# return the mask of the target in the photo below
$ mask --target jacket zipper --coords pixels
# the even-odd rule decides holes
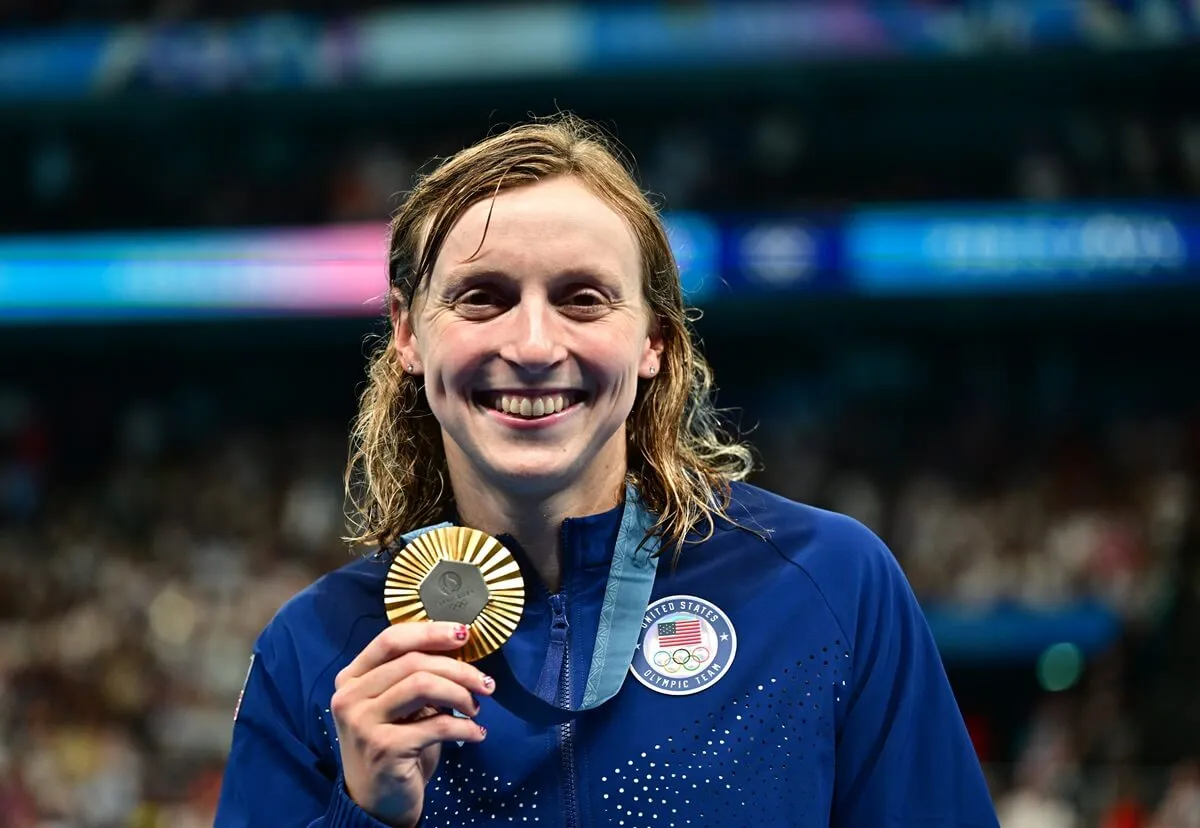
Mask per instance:
[[[576,828],[580,824],[574,748],[574,720],[569,720],[559,726],[560,759],[563,782],[565,813],[565,828]],[[560,675],[559,693],[560,707],[569,710],[572,700],[571,657],[567,632],[569,628],[566,604],[567,573],[564,566],[559,594],[551,598],[554,619],[553,628],[561,627],[564,634],[562,671]],[[561,546],[564,564],[569,560],[567,521],[561,527]]]
[[[573,828],[579,824],[578,815],[578,796],[576,787],[574,747],[573,743],[574,731],[574,721],[569,721],[559,725],[560,759],[563,783],[567,828]],[[563,648],[563,656],[559,687],[559,705],[565,709],[569,708],[572,700],[571,661],[567,634],[569,627],[566,611],[566,594],[560,593],[550,597],[553,614],[552,629],[552,640],[561,640]]]

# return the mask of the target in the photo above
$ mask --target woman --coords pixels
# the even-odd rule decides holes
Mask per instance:
[[[796,504],[741,482],[751,468],[748,451],[722,434],[709,395],[711,374],[689,338],[677,269],[661,221],[613,152],[585,123],[565,118],[512,128],[463,151],[419,182],[391,224],[390,338],[373,357],[346,481],[358,518],[354,539],[382,550],[320,579],[281,609],[257,643],[238,710],[217,825],[414,826],[526,824],[660,826],[738,825],[983,827],[996,825],[988,792],[928,629],[894,557],[865,527],[846,517]],[[520,563],[529,589],[520,623],[499,654],[478,665],[453,658],[473,631],[453,623],[388,624],[382,594],[388,564],[421,529],[446,520],[502,537]]]

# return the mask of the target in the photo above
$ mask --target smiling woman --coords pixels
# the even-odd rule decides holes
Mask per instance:
[[[490,494],[552,504],[556,514],[587,514],[615,507],[623,493],[627,436],[625,423],[634,407],[639,381],[652,378],[664,352],[661,328],[642,296],[639,249],[624,219],[574,177],[556,177],[503,192],[466,210],[447,236],[426,288],[416,292],[410,309],[396,309],[395,344],[401,362],[424,381],[426,401],[441,427],[448,471],[456,492],[466,487],[478,496],[458,506],[464,520],[496,534],[508,530],[508,509]],[[536,537],[523,540],[535,560],[553,560],[557,549],[535,550]]]
[[[746,478],[752,466],[749,449],[727,436],[711,400],[712,374],[690,337],[676,263],[660,217],[633,180],[612,143],[595,127],[571,115],[510,129],[462,152],[419,181],[392,222],[388,265],[394,338],[377,349],[355,432],[355,452],[348,474],[357,519],[354,541],[386,546],[405,531],[440,518],[461,492],[449,483],[451,463],[461,465],[470,435],[464,409],[451,423],[436,411],[455,387],[461,401],[468,389],[483,408],[496,409],[495,393],[510,398],[509,412],[560,390],[584,405],[574,444],[561,435],[557,457],[537,475],[522,475],[524,486],[558,488],[553,469],[566,473],[564,454],[573,457],[576,472],[594,459],[608,464],[609,481],[582,481],[562,496],[566,513],[583,514],[571,500],[584,490],[604,491],[612,506],[623,495],[621,481],[627,473],[657,518],[656,530],[676,549],[689,531],[708,531],[727,506],[730,481]],[[420,345],[440,350],[454,345],[428,341],[440,324],[452,333],[450,343],[485,341],[496,361],[461,369],[484,373],[455,377],[458,386],[444,386],[446,375],[425,376]],[[492,322],[469,333],[446,320]],[[615,418],[623,406],[627,414],[600,429],[601,417]],[[611,463],[618,454],[625,469],[614,473]],[[621,347],[645,350],[637,359]],[[420,335],[426,321],[435,328]]]
[[[374,552],[320,579],[281,609],[257,642],[236,720],[216,826],[460,826],[539,822],[555,825],[782,825],[853,828],[919,824],[927,828],[995,828],[989,796],[927,625],[891,552],[861,524],[748,486],[749,451],[723,432],[711,399],[711,373],[690,338],[677,267],[659,217],[611,148],[594,129],[571,117],[512,128],[454,156],[418,182],[391,224],[389,333],[372,356],[347,470],[347,492],[354,509],[353,539]]]

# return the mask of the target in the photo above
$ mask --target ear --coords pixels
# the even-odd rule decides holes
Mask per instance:
[[[661,372],[661,368],[664,349],[664,339],[661,322],[658,316],[654,315],[651,321],[650,330],[645,340],[645,344],[639,366],[638,374],[640,378],[648,379],[658,376]]]
[[[412,313],[409,307],[403,306],[400,301],[393,299],[390,306],[389,313],[391,318],[393,333],[393,346],[405,373],[420,375],[423,371],[417,337],[412,325]]]

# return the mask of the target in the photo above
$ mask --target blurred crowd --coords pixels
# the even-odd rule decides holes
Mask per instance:
[[[636,160],[643,184],[672,210],[753,211],[761,209],[815,211],[844,209],[860,202],[1003,199],[1050,203],[1082,199],[1185,199],[1200,196],[1200,116],[1112,118],[1084,111],[1051,119],[1031,120],[998,154],[987,150],[987,125],[961,128],[961,147],[975,147],[970,164],[949,164],[934,151],[927,157],[913,150],[846,143],[846,125],[835,118],[813,118],[794,109],[773,107],[742,113],[734,125],[707,118],[664,115],[660,123],[628,120],[617,135]],[[37,130],[11,147],[10,161],[23,161],[13,192],[0,200],[0,220],[27,231],[172,226],[235,226],[364,221],[387,217],[426,161],[477,137],[483,127],[410,130],[407,125],[367,127],[348,122],[335,131],[323,127],[319,137],[281,117],[278,126],[231,125],[235,137],[206,137],[202,126],[185,136],[157,129],[120,136],[57,128]],[[134,158],[157,171],[154,176],[140,175]]]
[[[789,108],[763,108],[734,125],[698,117],[681,117],[649,129],[623,131],[619,136],[636,158],[644,186],[675,210],[799,210],[841,209],[860,202],[1001,199],[1038,203],[1115,198],[1184,198],[1200,196],[1200,117],[1113,118],[1081,112],[1051,121],[1033,122],[1000,159],[981,160],[968,170],[929,158],[910,158],[903,166],[875,147],[875,157],[847,146],[843,124],[825,123]],[[416,166],[451,143],[443,138],[423,146],[400,135],[371,138],[350,136],[330,170],[326,221],[368,220],[389,215]],[[971,128],[965,127],[962,140],[971,140]]]
[[[44,479],[37,459],[47,437],[28,421],[17,438],[18,460],[4,470],[6,527],[0,535],[0,808],[7,828],[62,826],[188,828],[211,825],[223,753],[227,749],[234,703],[243,680],[253,639],[283,602],[324,571],[348,560],[337,540],[340,528],[339,458],[328,451],[337,441],[298,434],[287,440],[266,434],[228,435],[194,453],[158,453],[154,416],[133,410],[125,424],[120,461],[89,483]]]
[[[994,453],[1011,451],[1011,445],[990,430],[986,412],[924,436],[942,445],[921,446],[920,452],[929,460],[954,450],[962,452],[956,464],[912,462],[902,473],[889,478],[859,461],[837,461],[838,441],[847,438],[845,427],[823,422],[810,428],[781,425],[762,434],[770,458],[789,457],[788,462],[769,464],[762,474],[769,488],[855,516],[887,538],[900,553],[915,591],[926,601],[984,610],[1005,604],[1037,608],[1063,607],[1085,598],[1104,603],[1132,623],[1154,623],[1170,606],[1187,536],[1199,514],[1200,422],[1113,422],[1100,442],[1081,440],[1035,459],[1011,457],[1008,464]],[[862,431],[880,427],[866,420],[856,423]]]
[[[1086,696],[1087,711],[1070,711],[1067,702],[1057,700],[1040,706],[1028,727],[1021,753],[1008,786],[997,786],[996,804],[1001,828],[1195,828],[1200,825],[1200,763],[1190,760],[1153,772],[1128,764],[1109,765],[1088,771],[1081,757],[1098,735],[1120,731],[1120,722],[1104,718],[1117,712],[1104,704],[1102,691],[1094,691]]]
[[[13,387],[0,394],[0,513],[0,812],[9,828],[187,828],[211,824],[235,704],[254,637],[282,602],[320,574],[350,559],[343,543],[341,477],[346,437],[336,417],[310,425],[255,425],[209,416],[218,407],[199,386],[183,396],[89,399],[85,419],[47,410],[38,395]],[[1112,651],[1094,662],[1071,700],[1046,693],[1017,733],[967,690],[962,700],[991,773],[1005,828],[1195,828],[1200,781],[1185,749],[1158,749],[1156,735],[1200,734],[1194,715],[1195,657],[1163,658],[1200,640],[1196,596],[1200,589],[1200,423],[1184,412],[1152,420],[1110,418],[1100,437],[1058,447],[1009,443],[979,414],[894,422],[883,412],[827,412],[773,398],[753,441],[767,461],[756,481],[790,496],[853,514],[880,533],[896,551],[922,601],[977,608],[1012,602],[1049,611],[1085,597],[1102,601],[1122,615],[1130,630]],[[281,374],[275,379],[292,393],[311,394]]]

